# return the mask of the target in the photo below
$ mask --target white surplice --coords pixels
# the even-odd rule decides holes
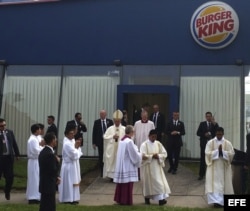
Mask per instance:
[[[122,183],[137,182],[138,180],[138,168],[140,167],[141,163],[142,157],[140,152],[138,152],[138,147],[134,144],[133,140],[127,137],[119,142],[117,153],[117,160],[115,168],[114,180],[112,180],[116,183]]]
[[[81,147],[80,146],[77,150],[75,147],[75,139],[69,140],[66,136],[63,141],[62,158],[62,163],[60,175],[61,179],[61,183],[60,183],[58,188],[59,190],[59,201],[62,202],[70,202],[79,201],[80,199],[80,190],[81,174],[79,160],[82,155]]]
[[[167,153],[165,149],[162,144],[158,141],[151,142],[150,140],[146,140],[146,141],[142,143],[140,150],[141,153],[147,157],[147,159],[146,160],[142,160],[142,164],[140,169],[141,171],[141,177],[143,188],[143,195],[144,197],[159,201],[169,197],[169,193],[171,193],[163,168],[165,165],[165,160],[167,157]],[[160,159],[156,159],[152,158],[154,154],[158,154],[159,158]]]
[[[216,137],[207,142],[205,153],[205,157],[207,166],[205,186],[205,193],[207,194],[208,204],[217,203],[224,206],[224,198],[223,194],[234,194],[233,186],[232,181],[232,174],[231,163],[234,156],[234,149],[230,141],[223,138],[219,141]],[[223,156],[219,156],[219,152],[218,148],[221,143],[222,145],[222,150]]]
[[[134,133],[135,137],[135,143],[138,147],[140,149],[141,144],[148,139],[149,132],[153,129],[155,129],[155,127],[153,122],[149,120],[145,123],[144,123],[140,120],[139,120],[135,122],[134,128],[135,134]]]
[[[40,200],[39,183],[39,166],[38,157],[43,147],[39,145],[39,141],[38,137],[32,134],[29,138],[27,144],[27,155],[28,159],[27,170],[27,183],[26,196],[27,200]]]
[[[103,137],[104,139],[104,145],[105,145],[104,149],[103,160],[104,164],[103,171],[103,178],[107,177],[112,178],[114,178],[114,173],[115,169],[117,152],[118,144],[120,140],[125,134],[125,127],[120,124],[118,128],[114,125],[109,127],[106,131]],[[114,138],[113,140],[113,136],[116,134],[120,136],[119,137],[117,141]]]

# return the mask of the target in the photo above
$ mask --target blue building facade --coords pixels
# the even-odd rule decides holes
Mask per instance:
[[[14,93],[27,101],[31,100],[25,97],[25,88],[22,92],[12,90],[10,95],[7,91],[12,89],[16,83],[15,79],[26,77],[27,81],[22,83],[30,83],[35,77],[56,77],[57,91],[51,98],[58,102],[50,112],[56,113],[59,126],[62,134],[67,118],[73,118],[74,112],[79,111],[89,113],[89,109],[96,105],[82,105],[74,108],[70,111],[66,111],[61,106],[66,80],[71,77],[78,77],[84,80],[89,77],[95,81],[95,77],[108,77],[113,86],[108,89],[115,89],[115,102],[110,104],[103,99],[94,114],[86,116],[89,127],[85,155],[95,155],[92,149],[91,140],[92,124],[98,113],[98,108],[109,107],[109,117],[115,108],[126,109],[132,117],[132,107],[135,103],[138,108],[145,101],[150,101],[151,104],[159,102],[168,120],[174,110],[179,110],[182,120],[186,123],[187,133],[182,153],[183,157],[195,158],[199,157],[197,142],[196,130],[199,123],[204,117],[204,113],[208,110],[215,112],[218,121],[228,132],[228,137],[234,141],[237,148],[244,150],[245,146],[245,109],[244,78],[249,74],[250,56],[250,44],[247,40],[250,36],[250,30],[248,22],[250,18],[249,8],[250,4],[248,0],[235,1],[233,0],[223,1],[234,10],[238,17],[239,25],[237,34],[234,40],[225,47],[218,49],[209,49],[199,45],[192,35],[192,19],[198,8],[207,3],[222,3],[215,1],[203,1],[179,0],[173,1],[157,0],[61,0],[53,2],[44,2],[29,4],[22,4],[0,5],[0,24],[1,28],[0,39],[0,62],[2,103],[2,110],[1,115],[8,119],[12,127],[17,128],[24,142],[30,131],[24,132],[15,122],[15,118],[21,114],[21,119],[27,116],[33,116],[27,122],[27,128],[30,123],[38,121],[45,122],[48,111],[44,111],[43,117],[31,114],[19,105],[22,100],[14,101],[6,99]],[[226,8],[216,6],[219,19],[225,19],[229,16]],[[14,115],[7,109],[10,104],[18,111],[18,115]],[[224,81],[230,87],[229,83],[235,84],[235,88],[230,91],[228,87],[220,86]],[[88,91],[84,95],[80,92],[78,97],[88,99]],[[218,37],[211,42],[219,42]],[[205,78],[205,83],[197,83]],[[21,152],[25,154],[25,144]],[[204,93],[195,92],[204,89]],[[212,22],[213,16],[208,16]],[[46,94],[43,99],[46,101]]]

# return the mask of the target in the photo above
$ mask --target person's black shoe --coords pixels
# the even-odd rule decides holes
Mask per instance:
[[[199,176],[198,179],[198,180],[202,180],[203,178],[203,176]]]
[[[159,200],[159,205],[161,206],[166,204],[167,202],[167,200],[163,199],[164,200]]]
[[[214,206],[214,208],[223,208],[224,206],[217,203],[215,203]]]
[[[78,201],[74,201],[72,202],[64,202],[64,204],[76,205],[80,203]]]
[[[6,192],[5,195],[6,200],[10,200],[10,193],[8,192]]]
[[[173,169],[172,174],[176,174],[177,172],[178,171],[174,170]]]
[[[145,198],[145,204],[149,205],[150,203],[150,199],[149,198]]]
[[[170,167],[167,172],[170,173],[172,172],[172,169]]]
[[[38,200],[30,200],[29,199],[28,204],[40,204],[40,201]]]

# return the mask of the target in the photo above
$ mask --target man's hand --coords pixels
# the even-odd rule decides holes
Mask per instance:
[[[77,148],[78,149],[81,145],[81,141],[79,139],[75,141],[75,148]]]
[[[114,138],[117,143],[119,136],[119,135],[115,134],[113,137],[113,140]]]
[[[147,156],[143,154],[142,156],[142,160],[147,160],[149,158]]]
[[[210,132],[206,132],[205,135],[205,137],[209,138],[210,136],[211,138],[211,133]]]
[[[56,184],[59,185],[61,183],[61,179],[62,178],[58,177],[57,178]]]
[[[41,146],[45,146],[45,142],[44,139],[42,139],[39,144]]]
[[[60,163],[60,157],[56,155],[56,160],[57,158],[58,163]]]
[[[218,148],[219,151],[222,151],[222,144],[220,144]]]
[[[155,159],[159,159],[159,155],[156,153],[155,155],[154,153],[152,157]]]
[[[94,144],[92,145],[94,150],[96,150],[96,145]]]
[[[177,131],[173,131],[172,130],[171,135],[178,135],[180,133]]]

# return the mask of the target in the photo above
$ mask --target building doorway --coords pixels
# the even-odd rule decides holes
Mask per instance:
[[[178,87],[174,86],[165,86],[143,85],[118,85],[117,92],[117,107],[122,110],[127,110],[128,116],[128,123],[131,124],[133,123],[133,115],[134,109],[140,109],[143,104],[146,103],[150,104],[149,116],[153,112],[152,107],[155,104],[159,104],[160,110],[164,115],[167,121],[171,116],[172,112],[179,109],[179,98]]]
[[[135,110],[140,110],[143,104],[147,103],[150,105],[148,113],[149,113],[149,116],[153,111],[153,109],[152,108],[154,104],[158,104],[160,109],[161,113],[163,113],[165,117],[168,117],[169,115],[169,94],[153,93],[125,93],[124,96],[124,108],[127,112],[128,116],[128,122],[129,124],[133,124],[133,122]]]

